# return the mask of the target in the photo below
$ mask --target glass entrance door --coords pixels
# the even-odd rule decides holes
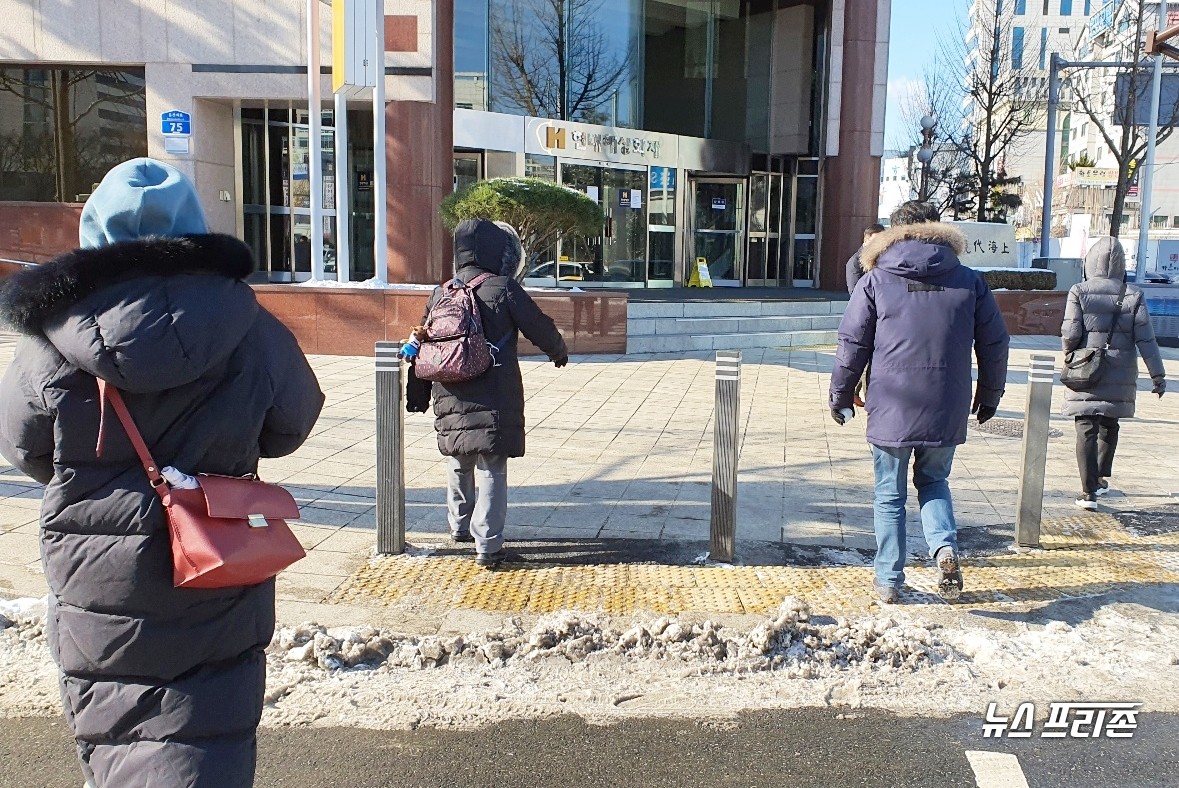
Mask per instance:
[[[561,240],[559,257],[554,271],[559,281],[584,286],[640,287],[645,285],[647,277],[647,228],[648,176],[646,168],[630,168],[589,164],[569,164],[562,162],[560,168],[561,183],[586,194],[601,206],[606,216],[606,224],[602,236],[589,238],[566,238]],[[551,276],[553,272],[537,270],[540,276]]]
[[[715,286],[741,286],[744,278],[745,222],[745,181],[732,179],[694,179],[693,184],[693,255],[686,268],[685,276],[690,277],[697,259],[704,258]],[[764,279],[764,269],[759,276]]]

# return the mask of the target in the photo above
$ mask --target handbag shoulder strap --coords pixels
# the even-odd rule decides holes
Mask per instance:
[[[1106,336],[1103,345],[1104,350],[1109,350],[1114,332],[1120,319],[1123,304],[1128,291],[1128,286],[1126,282],[1123,282],[1115,308],[1111,320],[1109,329],[1105,332]]]
[[[100,408],[99,434],[96,449],[96,457],[102,457],[104,446],[106,419],[106,406],[108,402],[114,410],[139,458],[149,479],[151,485],[158,495],[164,497],[167,493],[166,482],[159,471],[159,467],[152,456],[125,403],[119,390],[99,377],[97,383],[99,392]]]

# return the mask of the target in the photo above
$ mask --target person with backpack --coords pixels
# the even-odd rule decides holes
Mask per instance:
[[[1069,290],[1062,330],[1062,341],[1066,362],[1061,379],[1066,388],[1063,415],[1074,417],[1077,435],[1076,450],[1082,490],[1074,504],[1083,509],[1097,510],[1096,498],[1107,493],[1119,431],[1119,419],[1134,417],[1138,375],[1137,356],[1141,354],[1152,380],[1152,392],[1161,397],[1166,390],[1165,370],[1141,288],[1125,284],[1125,254],[1117,238],[1101,237],[1090,248],[1085,259],[1085,280]],[[1080,368],[1087,363],[1090,368],[1085,375]]]
[[[463,221],[455,230],[455,278],[436,288],[427,304],[422,326],[413,329],[422,344],[410,372],[406,410],[424,413],[433,399],[438,449],[449,461],[447,492],[449,532],[456,542],[475,542],[477,564],[491,569],[508,557],[503,547],[507,510],[507,460],[525,455],[524,389],[517,353],[518,338],[521,333],[560,368],[568,363],[568,349],[553,321],[542,311],[514,277],[523,259],[523,248],[516,233],[484,218]]]

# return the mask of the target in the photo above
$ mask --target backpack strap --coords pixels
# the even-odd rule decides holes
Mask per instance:
[[[486,272],[475,277],[468,282],[465,282],[464,285],[469,288],[474,289],[478,287],[486,281],[497,274]],[[455,281],[461,281],[456,275]]]

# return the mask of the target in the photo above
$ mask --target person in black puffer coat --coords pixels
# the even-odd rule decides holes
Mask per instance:
[[[46,487],[41,513],[41,552],[49,593],[48,632],[51,653],[60,670],[63,704],[88,784],[100,788],[244,788],[253,784],[266,667],[264,650],[272,638],[275,620],[275,582],[246,587],[204,590],[175,588],[169,531],[163,508],[121,426],[107,425],[103,456],[96,458],[100,411],[96,377],[117,386],[156,460],[191,474],[247,475],[257,472],[259,458],[289,455],[305,442],[325,401],[312,371],[290,332],[258,304],[245,279],[255,268],[249,248],[233,237],[208,234],[195,190],[178,170],[150,159],[135,159],[111,170],[82,211],[81,248],[0,283],[0,319],[24,335],[0,386],[0,455]]]
[[[407,410],[424,413],[432,395],[439,452],[450,458],[448,478],[448,517],[451,536],[455,541],[476,543],[476,562],[490,568],[504,561],[503,534],[507,513],[507,459],[525,455],[524,388],[516,349],[520,333],[547,355],[557,368],[568,364],[567,346],[551,318],[544,314],[514,277],[524,257],[520,239],[510,227],[483,218],[463,221],[455,230],[455,275],[465,283],[486,272],[496,274],[474,289],[486,338],[496,346],[495,365],[478,378],[464,383],[432,384],[411,377],[407,395]],[[439,287],[429,300],[423,322],[443,292]]]

